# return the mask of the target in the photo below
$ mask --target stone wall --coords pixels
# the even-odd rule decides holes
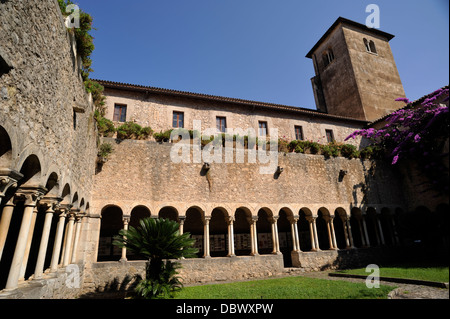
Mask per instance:
[[[156,132],[165,131],[172,128],[173,111],[184,112],[184,128],[193,130],[193,120],[201,120],[201,130],[209,128],[216,128],[216,116],[226,117],[227,128],[240,129],[246,130],[252,128],[258,135],[258,121],[267,122],[268,134],[272,132],[273,128],[277,128],[279,138],[284,137],[290,141],[295,139],[295,126],[302,126],[304,139],[326,144],[327,142],[325,130],[333,130],[335,141],[342,142],[354,131],[361,128],[363,122],[326,118],[319,113],[315,113],[311,110],[310,114],[301,114],[280,110],[270,110],[255,106],[242,105],[211,100],[207,101],[199,99],[184,98],[158,94],[151,94],[132,91],[114,89],[106,87],[105,91],[106,101],[106,118],[113,120],[114,104],[127,105],[126,121],[134,121],[143,126],[149,126]],[[360,138],[346,142],[359,146]]]
[[[221,204],[229,207],[232,214],[234,208],[242,206],[249,207],[256,216],[258,207],[264,206],[271,208],[277,215],[276,208],[292,205],[297,208],[310,205],[311,209],[330,206],[344,205],[344,210],[365,205],[402,205],[402,192],[399,181],[388,165],[357,159],[350,160],[342,157],[327,159],[320,155],[288,153],[278,153],[278,160],[271,174],[260,174],[260,167],[267,167],[271,164],[250,163],[244,157],[244,163],[211,163],[209,177],[202,173],[202,163],[173,163],[170,157],[170,151],[175,144],[168,143],[162,144],[148,141],[118,140],[108,138],[103,141],[113,144],[114,151],[95,178],[93,213],[100,214],[103,207],[107,205],[116,205],[122,208],[125,215],[129,215],[135,205],[146,205],[150,210],[152,215],[157,215],[160,208],[172,205],[178,209],[180,215],[184,215],[186,209],[195,204],[207,207]],[[278,177],[275,172],[277,165],[285,169]],[[339,175],[341,170],[347,172],[341,181]]]
[[[93,105],[85,90],[79,71],[74,41],[66,28],[56,0],[43,0],[37,4],[27,1],[8,1],[0,3],[0,30],[2,37],[0,44],[0,53],[10,64],[12,69],[0,77],[0,90],[2,94],[0,101],[0,126],[4,128],[9,136],[12,146],[12,154],[7,168],[20,172],[23,162],[31,155],[37,155],[40,165],[39,183],[44,187],[51,172],[58,175],[59,196],[65,184],[70,185],[72,197],[77,191],[80,202],[83,197],[86,204],[90,201],[90,192],[92,185],[92,176],[95,170],[96,144],[95,122],[93,118]]]

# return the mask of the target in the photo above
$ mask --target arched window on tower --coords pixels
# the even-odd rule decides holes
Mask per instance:
[[[331,48],[327,49],[329,50],[324,51],[323,55],[322,56],[324,64],[325,67],[329,65],[334,59],[334,54]]]
[[[368,41],[366,38],[363,39],[365,47],[367,52],[377,54],[377,52],[375,44],[373,40]]]

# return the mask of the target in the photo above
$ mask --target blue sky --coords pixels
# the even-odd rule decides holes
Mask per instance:
[[[74,0],[85,11],[93,15],[95,29],[93,33],[96,48],[93,57],[93,78],[186,91],[268,102],[316,109],[310,79],[314,74],[312,63],[305,55],[337,18],[341,16],[364,24],[368,15],[365,11],[367,5],[373,3],[380,7],[380,29],[396,36],[390,43],[405,90],[407,97],[413,100],[447,84],[449,80],[449,0],[398,0],[394,1],[330,0],[307,1],[291,0],[129,0]]]

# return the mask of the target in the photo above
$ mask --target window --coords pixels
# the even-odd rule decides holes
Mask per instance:
[[[226,118],[224,117],[217,117],[216,120],[217,129],[221,132],[224,133],[226,132]]]
[[[365,47],[367,52],[372,53],[378,54],[377,53],[377,52],[375,44],[373,40],[368,41],[366,38],[363,39]]]
[[[295,139],[297,140],[301,140],[305,139],[303,137],[303,133],[302,126],[295,126]]]
[[[174,111],[173,114],[173,127],[176,128],[184,128],[184,113],[182,112],[178,112]]]
[[[263,121],[259,121],[259,136],[264,136],[268,135],[267,124],[267,122]]]
[[[330,143],[334,142],[335,141],[334,139],[334,135],[332,130],[325,130],[326,134],[327,142]]]
[[[334,54],[331,48],[330,48],[324,52],[322,57],[323,59],[324,65],[325,67],[329,65],[334,59]]]
[[[127,106],[125,105],[115,104],[114,111],[113,121],[124,122],[126,122],[126,114]]]

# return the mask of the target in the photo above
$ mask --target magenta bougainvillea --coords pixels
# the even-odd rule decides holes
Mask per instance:
[[[428,178],[432,187],[441,191],[448,192],[448,168],[444,162],[444,158],[449,154],[443,154],[443,149],[444,143],[449,139],[449,110],[448,106],[449,94],[449,90],[447,86],[430,94],[420,103],[411,103],[407,98],[400,98],[396,100],[407,104],[405,107],[394,112],[387,117],[385,126],[380,129],[368,128],[353,132],[346,140],[360,136],[369,140],[371,147],[376,147],[382,150],[385,157],[394,165],[400,162],[404,159],[414,159],[418,163],[421,170]]]

